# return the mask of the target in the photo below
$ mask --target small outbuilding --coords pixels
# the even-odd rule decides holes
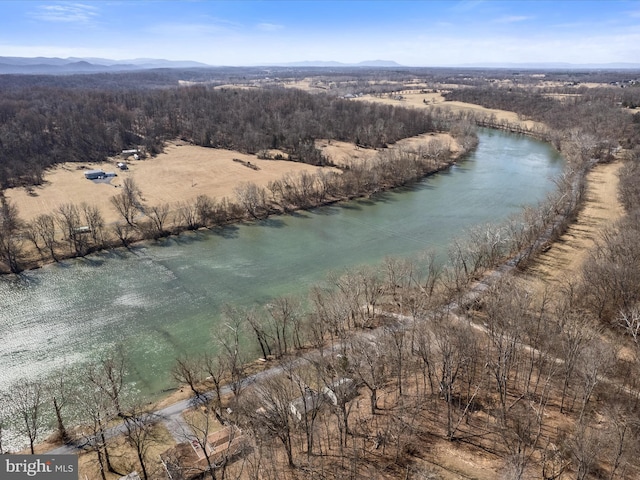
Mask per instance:
[[[135,160],[138,160],[140,151],[137,149],[130,149],[126,150],[122,150],[121,156],[126,159],[130,156],[133,156]]]
[[[317,410],[322,406],[324,400],[324,396],[309,389],[305,393],[304,395],[293,400],[289,404],[289,408],[292,415],[299,421],[304,417]]]
[[[104,178],[106,174],[103,170],[88,170],[84,172],[84,174],[86,179],[90,179],[91,180]]]
[[[88,226],[81,226],[73,229],[73,234],[76,235],[86,234],[91,233],[91,228]]]
[[[209,464],[214,465],[234,461],[246,451],[247,443],[246,439],[239,428],[234,426],[228,426],[207,436],[204,452],[199,441],[195,439],[191,441],[180,443],[160,454],[160,458],[169,478],[179,478],[187,480],[203,479],[208,470]]]

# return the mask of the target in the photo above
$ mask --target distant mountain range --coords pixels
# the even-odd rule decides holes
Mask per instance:
[[[193,61],[175,61],[160,59],[141,58],[125,60],[116,60],[100,58],[80,58],[72,57],[68,58],[42,57],[29,58],[25,57],[0,57],[0,74],[59,74],[117,72],[166,68],[178,69],[193,68],[212,68],[213,66]],[[516,69],[553,70],[557,69],[576,70],[605,70],[640,69],[640,63],[573,64],[567,63],[472,63],[446,66],[450,68]],[[334,61],[304,61],[284,63],[267,63],[261,66],[310,68],[317,67],[334,68],[355,67],[384,68],[409,68],[394,61],[384,60],[372,60],[355,63],[345,63]]]
[[[192,61],[172,61],[160,59],[146,59],[116,60],[97,58],[76,58],[72,57],[64,59],[60,58],[38,57],[33,58],[19,57],[0,57],[0,74],[58,74],[89,73],[110,72],[127,71],[162,68],[182,68],[209,67],[206,64]]]

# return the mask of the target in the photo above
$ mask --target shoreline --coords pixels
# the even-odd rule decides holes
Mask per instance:
[[[358,195],[337,197],[307,206],[294,206],[290,209],[284,209],[272,203],[271,210],[266,216],[259,218],[250,218],[245,214],[214,225],[204,225],[194,229],[184,225],[174,225],[167,233],[155,239],[178,236],[186,231],[211,229],[241,224],[248,221],[265,219],[273,215],[285,215],[297,211],[304,211],[341,202],[369,198],[375,193],[389,191],[419,182],[432,175],[448,170],[477,147],[477,143],[465,151],[458,143],[457,149],[449,149],[449,156],[445,161],[440,160],[440,165],[420,177],[402,185],[382,185],[375,192]],[[537,140],[552,144],[545,131],[546,127],[540,130],[541,127],[534,122],[512,118],[517,114],[507,111],[496,111],[475,105],[441,100],[435,103],[412,102],[411,107],[428,110],[435,107],[448,108],[452,111],[463,109],[482,114],[474,120],[478,128],[488,128],[528,136]],[[110,239],[102,246],[89,248],[81,255],[57,252],[58,261],[84,257],[95,253],[115,250],[154,241],[153,237],[134,237],[126,245],[117,239]],[[32,271],[58,262],[52,258],[46,259],[30,244],[26,249],[27,254],[20,271]],[[382,99],[374,97],[364,97],[358,101],[370,101],[374,103],[388,103],[388,99]],[[400,140],[386,149],[391,152],[397,144],[426,135],[433,135],[433,132]],[[184,147],[185,145],[175,141],[167,141],[164,146]],[[227,196],[216,196],[212,199],[216,201],[230,201]],[[0,276],[1,277],[21,274],[2,270]],[[228,156],[248,157],[247,155],[229,151]],[[490,114],[494,115],[498,112],[498,121],[489,122]],[[120,219],[106,224],[110,226],[120,224]],[[348,164],[343,166],[342,172],[351,168]],[[286,161],[299,167],[300,162]],[[275,160],[265,160],[271,163]],[[304,167],[311,167],[305,163]]]

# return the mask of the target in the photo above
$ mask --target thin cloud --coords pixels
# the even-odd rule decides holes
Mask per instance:
[[[87,23],[94,19],[98,16],[98,10],[95,6],[78,3],[60,3],[62,4],[40,5],[29,15],[36,19],[49,22],[66,23]]]
[[[261,23],[257,25],[258,29],[263,31],[270,32],[278,31],[283,29],[284,27],[283,25],[268,23]]]

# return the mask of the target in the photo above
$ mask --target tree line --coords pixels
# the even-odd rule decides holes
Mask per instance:
[[[624,102],[640,98],[640,87],[583,89],[580,96],[561,101],[524,89],[519,91],[492,87],[460,90],[448,94],[449,98],[472,100],[487,107],[511,109],[529,118],[541,121],[552,127],[549,131],[537,133],[553,142],[557,146],[574,169],[586,168],[598,161],[605,162],[612,161],[615,153],[624,163],[619,174],[620,183],[618,197],[625,210],[625,216],[600,236],[584,267],[580,281],[576,283],[582,306],[592,312],[600,323],[608,329],[635,337],[634,326],[635,311],[639,300],[637,290],[640,268],[638,264],[638,207],[640,203],[637,182],[640,159],[638,148],[640,140],[640,124],[636,121],[636,116],[624,111]],[[483,117],[475,119],[480,124],[491,119]]]

